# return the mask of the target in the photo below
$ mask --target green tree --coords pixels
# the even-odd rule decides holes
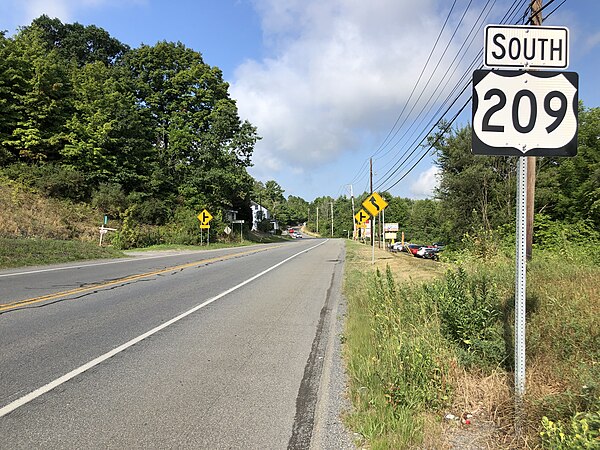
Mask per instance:
[[[63,163],[80,171],[85,174],[89,184],[96,187],[102,183],[119,184],[127,192],[141,189],[144,183],[148,180],[151,161],[151,143],[148,137],[150,132],[149,121],[144,112],[138,106],[127,77],[122,71],[108,67],[101,62],[88,64],[73,73],[74,101],[75,112],[66,124],[67,136],[67,143],[61,151]]]
[[[13,131],[16,127],[20,117],[17,98],[21,97],[25,94],[27,84],[24,76],[25,66],[24,62],[16,50],[14,41],[5,37],[4,33],[0,31],[0,166],[16,161],[19,155],[9,143],[12,139],[12,135]]]
[[[587,109],[580,102],[579,117],[578,144],[578,156],[567,158],[539,158],[538,176],[536,182],[536,212],[547,214],[554,219],[571,222],[579,220],[591,222],[596,228],[600,228],[600,141],[598,137],[600,133],[600,108]]]
[[[499,157],[479,156],[471,154],[471,127],[465,127],[449,133],[436,141],[437,163],[441,170],[441,180],[436,194],[441,201],[441,207],[449,225],[449,235],[458,240],[464,233],[483,229],[491,230],[512,220],[514,216],[516,157]]]
[[[106,65],[112,65],[129,50],[129,47],[111,36],[107,31],[94,25],[84,26],[78,23],[64,24],[57,18],[51,19],[46,14],[34,19],[31,25],[23,29],[25,33],[31,28],[37,29],[41,38],[49,51],[55,49],[62,58],[68,61],[74,60],[80,66],[95,62],[101,62]]]
[[[152,139],[156,160],[153,176],[153,186],[159,192],[174,192],[182,196],[189,205],[208,205],[232,207],[235,203],[250,196],[253,181],[246,172],[257,137],[255,128],[248,122],[240,120],[235,103],[229,96],[227,83],[223,81],[220,69],[205,64],[200,53],[187,48],[181,43],[160,42],[153,46],[144,45],[127,53],[123,59],[123,65],[131,74],[136,84],[137,101],[147,110],[151,118]]]
[[[43,39],[41,30],[32,26],[22,31],[16,36],[14,50],[19,60],[16,64],[20,67],[19,75],[23,81],[23,90],[14,93],[14,110],[19,117],[9,139],[4,144],[11,149],[11,153],[24,161],[31,163],[36,162],[55,161],[59,159],[61,150],[66,140],[65,123],[72,113],[72,87],[70,81],[71,66],[64,61],[55,49],[48,51]]]
[[[290,219],[290,225],[294,225],[306,222],[308,217],[309,203],[301,197],[290,195],[287,199],[287,207],[289,211]]]

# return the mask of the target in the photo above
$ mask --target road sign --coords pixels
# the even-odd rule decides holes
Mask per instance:
[[[365,212],[365,211],[361,209],[358,213],[356,213],[354,217],[356,217],[355,218],[359,225],[363,223],[370,218],[369,214]]]
[[[384,223],[383,228],[384,232],[398,232],[399,230],[399,224],[397,223]]]
[[[213,216],[205,209],[200,213],[199,213],[197,217],[201,224],[208,224],[213,218]]]
[[[535,69],[567,69],[569,62],[569,30],[565,27],[531,26],[507,25],[488,25],[485,30],[485,43],[484,64],[489,67],[505,67]]]
[[[201,223],[200,226],[201,229],[210,229],[210,225],[208,224]]]
[[[232,229],[227,226],[226,226],[224,230],[224,231],[228,236],[232,231]]]
[[[362,223],[358,223],[357,222],[356,227],[360,229],[361,228],[366,228],[367,226],[367,222],[360,222]]]
[[[362,204],[372,216],[376,215],[380,212],[387,207],[388,203],[376,192],[373,192]]]
[[[232,223],[237,224],[242,224],[246,222],[243,220],[233,220]]]
[[[533,71],[535,72],[476,70],[473,75],[472,150],[474,154],[526,156],[575,156],[577,152],[578,108],[578,74],[573,72]]]

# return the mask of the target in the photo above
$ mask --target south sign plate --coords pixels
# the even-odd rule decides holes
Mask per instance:
[[[520,156],[575,156],[577,152],[578,108],[578,74],[573,72],[533,71],[535,72],[478,70],[473,73],[472,150],[473,154]]]
[[[534,69],[566,69],[569,64],[569,29],[564,27],[506,25],[487,25],[485,31],[485,40],[484,45],[485,49],[484,64],[489,67],[505,67]]]

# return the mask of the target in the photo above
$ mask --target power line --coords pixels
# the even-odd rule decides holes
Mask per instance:
[[[454,0],[449,12],[439,33],[427,59],[416,82],[413,87],[408,99],[404,104],[403,108],[397,118],[394,124],[390,130],[388,134],[382,143],[377,150],[373,153],[372,157],[376,156],[379,151],[385,148],[388,139],[396,127],[406,109],[407,106],[410,102],[415,91],[418,86],[433,55],[441,37],[446,26],[451,16],[453,10],[456,4],[456,0]],[[391,138],[392,139],[396,136],[399,130],[403,126],[401,126],[394,134]]]
[[[441,85],[443,78],[431,94],[415,118],[415,122],[407,129],[402,137],[395,143],[393,147],[397,146],[410,130],[414,128],[419,129],[430,113],[436,103],[455,74],[466,54],[464,52],[459,60],[455,59],[448,69],[445,84]],[[491,0],[488,0],[486,4],[480,13],[474,25],[468,35],[463,42],[457,53],[461,53],[467,43],[470,42],[467,48],[470,48],[475,38],[474,32],[482,26],[477,24],[481,21],[485,21],[491,12],[491,7],[484,19],[483,15]],[[481,50],[478,55],[469,66],[466,71],[460,78],[456,85],[435,113],[434,117],[440,112],[454,94],[459,85],[462,85],[463,80],[466,76],[470,76],[471,71],[482,53]],[[417,126],[415,127],[416,122],[423,114],[430,103],[431,105]],[[425,129],[436,119],[431,118]],[[411,133],[410,138],[412,138],[415,134],[416,130]],[[451,67],[454,67],[451,73],[448,75]],[[437,96],[434,101],[433,98],[439,90]],[[418,136],[413,142],[413,144],[418,140]],[[406,156],[407,150],[401,157]],[[496,0],[492,4],[492,9],[495,4]],[[389,173],[390,170],[382,176],[385,176]]]
[[[442,120],[449,111],[449,110],[460,97],[471,83],[471,79],[469,79],[469,82],[461,92],[454,100],[450,106],[438,120],[436,124],[425,134],[417,146],[407,155],[408,149],[403,155],[403,160],[393,168],[389,170],[384,177],[387,177],[382,181],[380,182],[379,186],[382,186],[405,165],[408,164],[414,160],[414,154],[418,148],[425,140],[433,130]],[[515,0],[512,6],[509,10],[504,16],[502,20],[503,21],[514,14],[519,8],[519,1]],[[428,151],[425,151],[416,163],[399,179],[404,179],[416,166],[424,157]],[[456,119],[457,115],[452,120],[450,124]],[[396,186],[397,182],[392,185],[392,186]],[[471,101],[470,97],[467,103]],[[464,106],[460,111],[464,110]],[[416,140],[413,141],[413,145]],[[480,50],[480,54],[482,53]],[[432,121],[428,122],[431,123]]]

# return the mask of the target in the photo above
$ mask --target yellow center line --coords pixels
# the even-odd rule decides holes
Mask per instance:
[[[160,270],[133,275],[102,283],[97,283],[82,287],[70,290],[42,296],[0,304],[0,312],[18,308],[29,305],[56,299],[67,296],[105,288],[165,273],[192,267],[226,260],[238,257],[257,253],[281,247],[281,245],[265,248],[216,257],[170,267]]]

